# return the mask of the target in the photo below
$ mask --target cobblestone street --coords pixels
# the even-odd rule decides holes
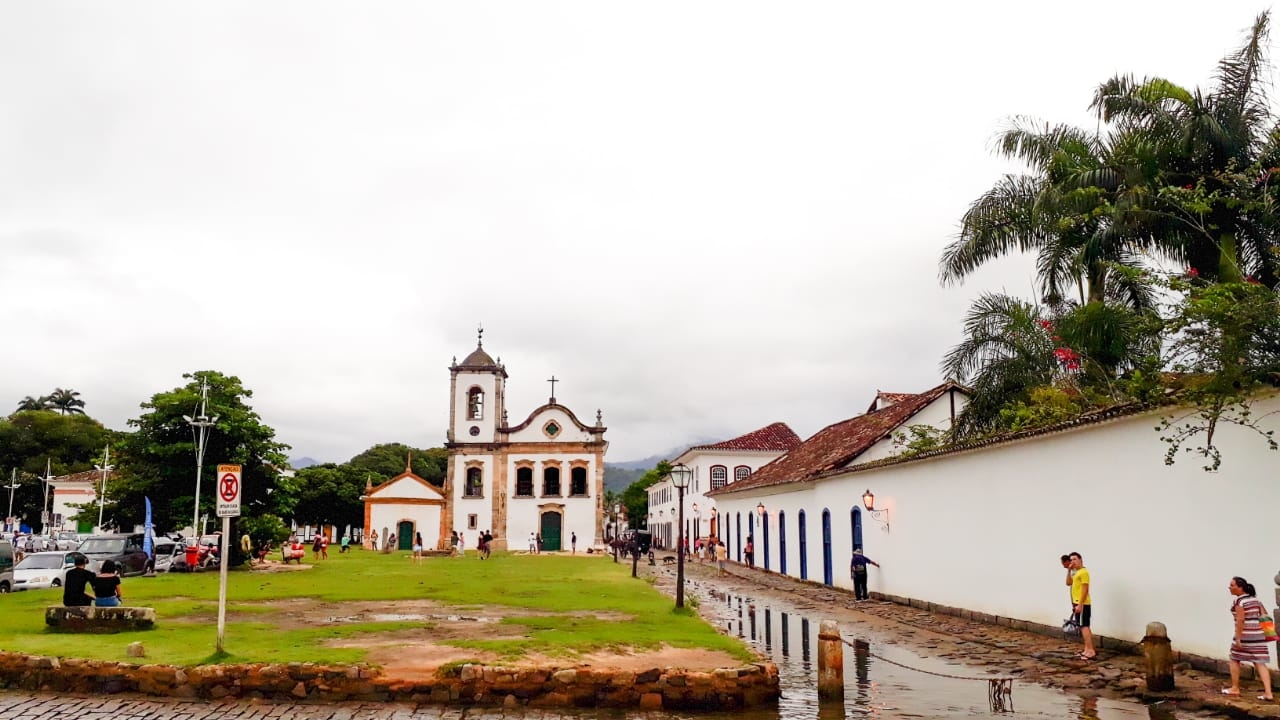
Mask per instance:
[[[0,691],[0,720],[358,720],[501,720],[506,717],[524,720],[551,720],[567,716],[563,710],[520,710],[506,713],[502,708],[462,709],[436,705],[414,705],[387,703],[315,704],[274,703],[259,701],[229,702],[185,701],[134,696],[80,697],[38,693]],[[664,714],[619,713],[608,715],[613,718],[642,717],[647,718],[664,717]]]

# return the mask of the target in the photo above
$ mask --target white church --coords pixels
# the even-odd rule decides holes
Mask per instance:
[[[489,530],[494,536],[494,549],[527,550],[530,536],[541,536],[544,551],[568,550],[575,535],[579,550],[603,543],[603,492],[604,456],[608,446],[600,410],[593,425],[584,425],[570,409],[556,402],[553,377],[551,398],[516,425],[510,424],[505,399],[507,375],[505,366],[495,360],[483,349],[482,334],[475,349],[460,362],[450,364],[450,406],[446,446],[449,456],[444,488],[437,488],[408,471],[366,491],[366,537],[379,532],[379,548],[391,532],[396,535],[396,547],[407,549],[419,532],[426,548],[447,549],[452,531],[462,534],[467,548],[474,548],[480,534]]]

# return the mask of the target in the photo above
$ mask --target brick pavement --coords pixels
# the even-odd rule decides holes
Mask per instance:
[[[465,709],[438,705],[419,705],[388,703],[354,703],[320,704],[278,703],[264,701],[218,702],[183,700],[124,695],[104,696],[77,696],[0,690],[0,720],[507,720],[515,718],[522,720],[551,720],[565,717],[564,711],[545,710],[486,708]],[[652,718],[656,716],[642,713],[610,714],[611,718]]]

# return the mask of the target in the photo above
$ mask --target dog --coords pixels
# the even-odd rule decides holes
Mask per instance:
[[[669,555],[663,557],[662,560],[664,565],[668,565],[676,563],[676,557]]]

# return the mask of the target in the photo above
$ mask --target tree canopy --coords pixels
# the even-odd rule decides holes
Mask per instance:
[[[119,476],[108,492],[107,515],[116,526],[126,528],[144,522],[144,496],[152,501],[154,526],[161,532],[189,526],[195,506],[196,442],[192,428],[184,417],[196,415],[202,380],[208,383],[208,416],[217,418],[208,434],[202,470],[199,513],[213,516],[217,464],[239,464],[242,469],[242,506],[245,514],[275,512],[278,503],[272,496],[279,490],[282,499],[292,497],[290,479],[281,477],[280,469],[287,467],[286,451],[288,446],[275,440],[275,433],[246,402],[253,396],[239,378],[214,371],[200,371],[183,375],[188,384],[157,394],[141,405],[143,413],[128,423],[135,430],[125,438],[118,470]]]

